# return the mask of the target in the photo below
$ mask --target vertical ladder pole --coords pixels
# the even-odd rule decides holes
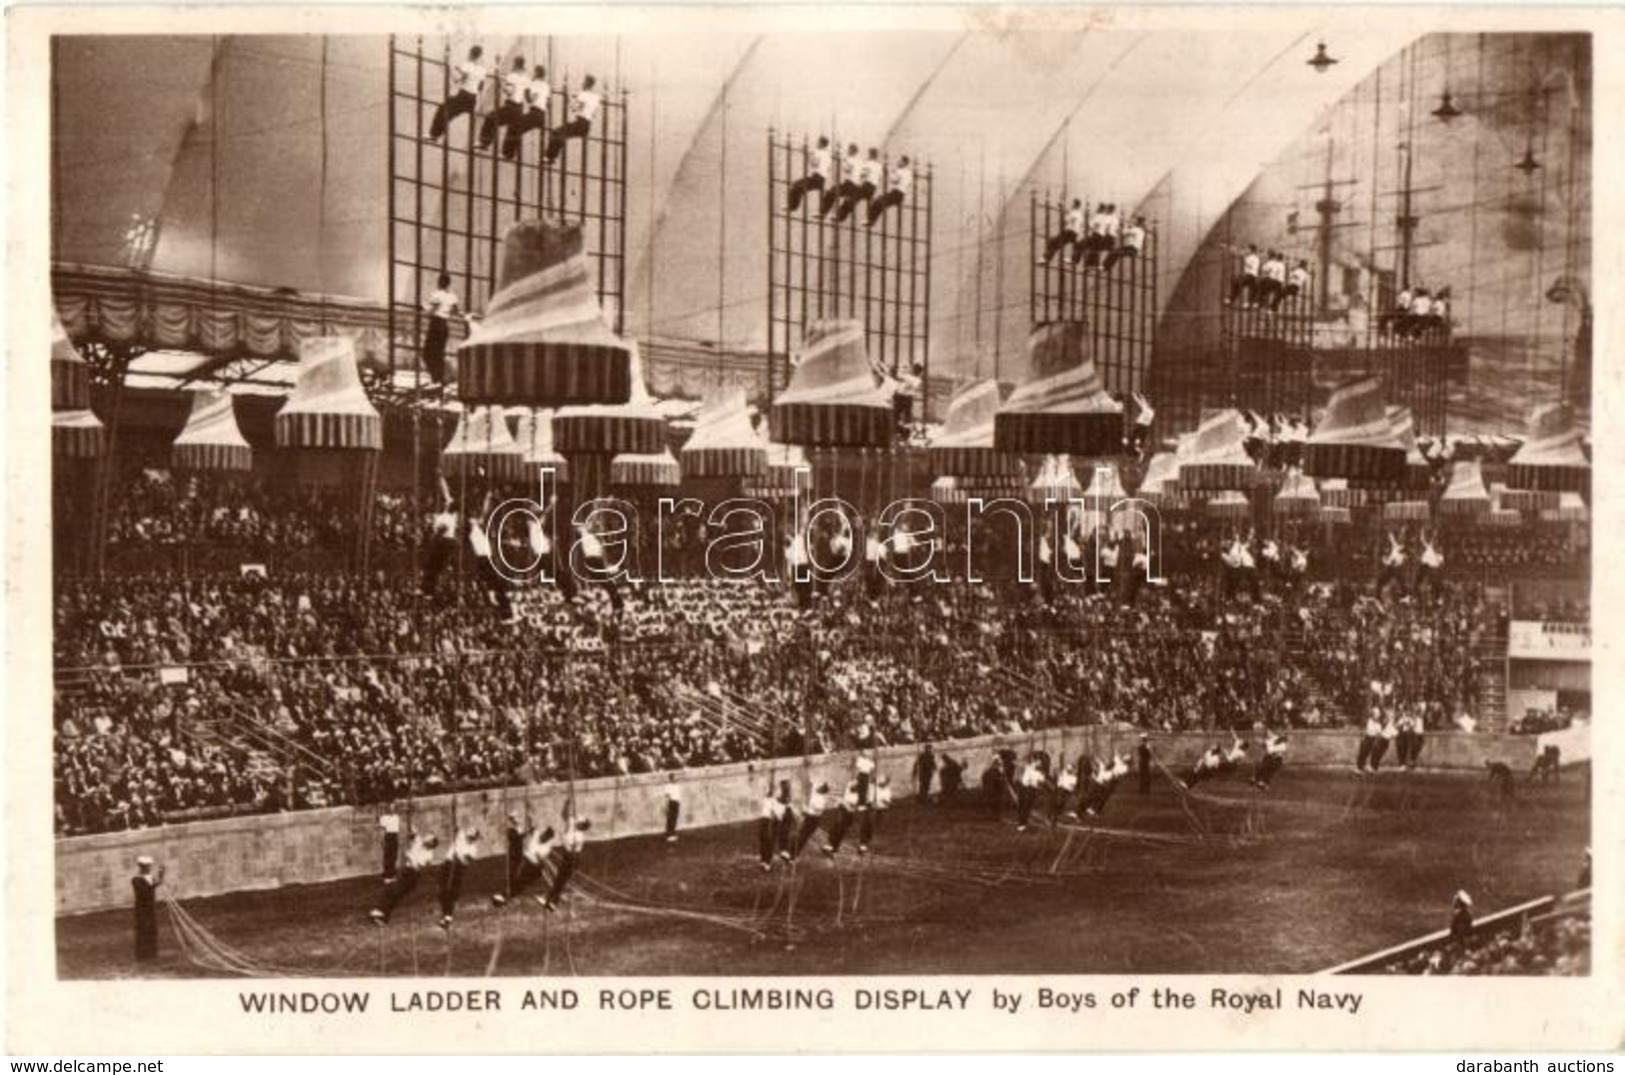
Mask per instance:
[[[924,174],[926,195],[925,212],[926,232],[923,244],[925,254],[923,279],[924,303],[923,316],[917,324],[917,333],[923,351],[920,398],[922,419],[928,413],[930,362],[930,319],[934,198],[934,172],[928,164],[923,170]]]
[[[767,210],[768,238],[767,322],[768,332],[766,394],[770,408],[775,394],[775,370],[777,350],[778,327],[776,319],[776,294],[777,282],[775,278],[776,236],[776,174],[775,131],[770,125],[767,136],[768,174]],[[725,214],[728,206],[722,205],[720,210]],[[786,261],[788,265],[788,241]]]

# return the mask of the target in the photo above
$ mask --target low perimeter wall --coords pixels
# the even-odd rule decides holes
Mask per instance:
[[[76,914],[129,906],[132,898],[129,880],[136,856],[148,854],[166,865],[170,894],[179,899],[323,882],[376,873],[382,865],[376,805],[248,816],[56,840],[56,904],[58,915]],[[818,779],[843,786],[851,769],[851,754],[733,764],[681,772],[684,829],[755,819],[769,777],[792,780],[798,802]],[[400,809],[418,830],[447,834],[458,824],[478,824],[487,854],[502,854],[506,814],[512,812],[550,819],[560,816],[568,790],[562,783],[423,797]],[[656,833],[664,827],[664,775],[656,773],[576,782],[577,811],[592,821],[592,838],[599,840]],[[1088,725],[1019,735],[987,736],[938,744],[936,750],[966,763],[966,784],[974,788],[984,767],[999,748],[1044,749],[1057,758],[1134,749],[1138,733]],[[1533,763],[1537,743],[1534,736],[1438,734],[1427,737],[1423,760],[1430,769],[1479,769],[1487,758],[1503,759],[1516,771]],[[1292,732],[1288,766],[1348,766],[1358,745],[1356,732],[1340,730]],[[1211,733],[1153,734],[1155,755],[1172,768],[1190,764],[1215,738]],[[912,769],[919,747],[910,745],[877,750],[877,770],[890,776],[900,799],[913,793]]]

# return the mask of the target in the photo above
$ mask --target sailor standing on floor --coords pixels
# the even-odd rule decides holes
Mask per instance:
[[[158,955],[158,932],[156,912],[156,890],[164,882],[165,870],[162,866],[155,867],[154,860],[150,856],[142,855],[136,859],[137,871],[131,880],[134,899],[134,954],[137,961],[146,962],[156,959]]]
[[[820,216],[826,215],[835,205],[835,187],[833,179],[834,159],[829,137],[819,135],[815,147],[808,152],[806,174],[792,184],[789,193],[787,210],[792,214],[798,211],[805,196],[813,192],[820,193]]]
[[[1151,790],[1151,770],[1152,754],[1147,735],[1143,733],[1139,736],[1139,741],[1136,753],[1136,766],[1138,778],[1139,795],[1144,796],[1149,795]]]
[[[505,126],[511,132],[524,118],[525,91],[530,81],[525,71],[525,62],[523,56],[515,56],[510,71],[503,75],[499,81],[500,101],[497,107],[486,114],[482,122],[479,135],[479,149],[488,150],[495,142],[498,129]]]
[[[784,815],[784,806],[770,783],[761,801],[758,828],[758,853],[760,866],[764,872],[772,869],[780,826]]]
[[[889,208],[902,206],[912,190],[913,172],[909,157],[904,155],[890,171],[887,191],[878,198],[871,201],[866,222],[872,227]]]
[[[550,165],[563,153],[567,140],[574,138],[588,139],[593,123],[602,106],[602,97],[596,89],[596,78],[588,74],[584,79],[581,88],[570,99],[568,120],[552,130],[545,161]]]
[[[521,116],[509,126],[503,140],[502,152],[505,159],[510,160],[517,158],[525,136],[532,131],[547,129],[547,111],[550,105],[551,89],[546,77],[546,66],[536,65],[523,88],[522,95],[523,110]]]
[[[1381,740],[1383,726],[1380,707],[1373,705],[1364,727],[1363,733],[1358,747],[1356,763],[1356,771],[1360,773],[1366,772],[1377,745]]]
[[[1263,752],[1256,766],[1253,781],[1254,785],[1262,790],[1268,790],[1274,778],[1283,766],[1287,749],[1287,741],[1285,735],[1266,731],[1263,746]]]
[[[676,772],[669,772],[663,789],[665,820],[665,839],[668,844],[677,843],[677,831],[681,810],[681,789],[677,782]]]
[[[1047,779],[1036,755],[1032,755],[1028,760],[1022,771],[1017,788],[1017,832],[1023,832],[1027,830],[1031,814],[1041,788],[1047,784]]]
[[[449,81],[448,97],[438,106],[432,121],[428,137],[431,142],[440,140],[444,135],[451,121],[461,115],[473,113],[477,107],[478,95],[487,76],[487,67],[482,63],[483,50],[479,45],[471,46],[466,60],[453,66],[448,75]]]
[[[400,848],[400,816],[391,809],[380,815],[378,823],[382,838],[382,861],[381,880],[387,884],[397,876]]]

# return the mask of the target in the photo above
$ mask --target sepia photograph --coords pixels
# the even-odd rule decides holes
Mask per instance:
[[[1440,19],[1291,7],[1230,19],[969,7],[915,28],[694,18],[678,26],[469,9],[356,31],[200,17],[36,33],[44,142],[34,241],[49,263],[10,265],[50,299],[11,353],[41,387],[10,407],[43,417],[49,326],[49,442],[9,451],[49,516],[22,571],[39,596],[34,751],[10,753],[7,772],[35,811],[43,975],[61,985],[209,984],[233,1016],[532,1009],[638,1011],[680,977],[693,1014],[808,1011],[979,1013],[1005,1002],[974,983],[1053,975],[1009,1002],[1079,1015],[1118,1005],[1081,976],[1160,976],[1212,1012],[1364,1015],[1383,978],[1585,979],[1620,962],[1593,937],[1593,414],[1593,157],[1601,48],[1582,13],[1525,30],[1467,8]]]

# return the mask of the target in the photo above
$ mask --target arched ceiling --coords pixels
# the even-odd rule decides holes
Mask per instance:
[[[1277,29],[1256,33],[999,28],[971,33],[686,34],[486,39],[487,53],[552,55],[556,75],[596,74],[629,90],[628,329],[633,333],[715,340],[720,328],[727,347],[759,348],[764,340],[766,132],[826,132],[927,160],[934,175],[933,365],[991,371],[996,352],[1008,377],[1026,334],[1027,195],[1035,185],[1143,207],[1159,222],[1165,300],[1206,231],[1253,179],[1356,83],[1412,36],[1398,28],[1337,35],[1331,46],[1342,62],[1322,75],[1304,63],[1321,31],[1310,12],[1281,11]],[[386,39],[378,37],[143,37],[59,39],[56,258],[101,265],[126,263],[125,235],[133,217],[156,219],[160,235],[150,263],[156,271],[382,301],[387,287]]]

